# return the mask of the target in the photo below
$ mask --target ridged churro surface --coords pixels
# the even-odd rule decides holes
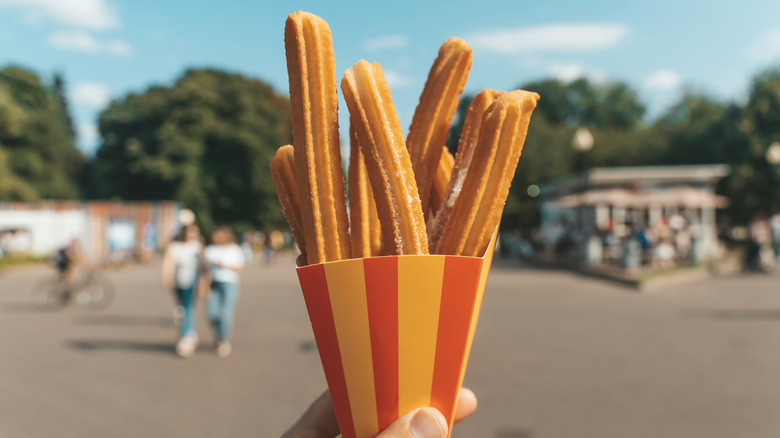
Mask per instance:
[[[537,93],[518,90],[500,95],[484,113],[477,144],[461,190],[445,226],[437,253],[470,256],[481,256],[487,247],[498,225],[519,158],[521,154],[532,112],[539,97]]]
[[[410,160],[396,111],[393,105],[391,94],[380,65],[362,60],[346,71],[341,85],[349,111],[355,122],[355,131],[365,159],[382,229],[384,252],[391,255],[414,254],[428,254],[427,236],[421,204]]]
[[[354,121],[350,121],[350,155],[348,175],[349,192],[350,232],[352,256],[356,258],[376,256],[381,255],[381,249],[382,241],[380,224],[372,190],[370,184],[364,158],[359,146],[355,131]]]
[[[313,264],[350,258],[351,254],[348,230],[349,226],[339,143],[337,86],[331,32],[327,23],[319,17],[303,11],[298,11],[288,16],[285,28],[285,42],[290,91],[296,181],[301,205],[301,213],[308,263]]]
[[[450,179],[453,170],[455,158],[444,145],[439,163],[429,199],[427,220],[429,221],[433,218],[443,202],[445,191]]]
[[[439,53],[432,66],[413,117],[407,138],[407,143],[422,204],[426,208],[440,160],[441,148],[445,141],[459,102],[459,95],[463,92],[472,63],[472,48],[459,38],[450,38],[441,46]]]
[[[469,106],[457,150],[451,176],[444,191],[442,203],[433,218],[428,218],[429,225],[428,230],[430,248],[433,253],[438,246],[448,218],[461,191],[463,183],[474,153],[474,149],[477,143],[483,115],[486,110],[500,93],[494,90],[484,89],[474,97]]]
[[[290,226],[292,234],[301,253],[305,253],[305,243],[296,183],[294,171],[295,167],[293,145],[286,145],[279,148],[271,162],[270,166],[271,174],[283,212]]]

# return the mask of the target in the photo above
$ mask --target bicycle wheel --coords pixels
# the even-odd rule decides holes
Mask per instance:
[[[97,311],[103,310],[109,307],[113,301],[115,294],[113,283],[105,277],[98,277],[81,288],[75,295],[76,303],[90,310]]]
[[[31,297],[32,304],[38,309],[48,311],[59,310],[68,304],[70,297],[65,284],[58,280],[47,279],[35,285]]]

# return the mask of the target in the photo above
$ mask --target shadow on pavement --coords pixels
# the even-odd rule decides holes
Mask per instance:
[[[123,326],[153,326],[170,328],[175,326],[173,319],[170,317],[164,317],[140,315],[105,314],[107,315],[85,315],[79,316],[76,320],[77,324],[90,325]]]
[[[684,309],[681,315],[685,318],[700,319],[708,319],[734,321],[755,320],[780,320],[780,309]]]
[[[316,343],[312,340],[307,340],[309,341],[304,341],[300,343],[298,347],[300,351],[304,352],[313,351],[317,349]]]
[[[108,350],[120,350],[146,352],[160,352],[170,354],[175,353],[175,346],[171,343],[140,342],[134,341],[96,340],[69,340],[65,343],[66,347],[87,352],[91,351]]]

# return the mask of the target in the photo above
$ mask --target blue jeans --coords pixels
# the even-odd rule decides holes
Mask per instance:
[[[180,337],[184,337],[190,334],[196,334],[195,319],[195,285],[188,288],[182,288],[176,287],[175,291],[178,302],[183,309],[183,314],[180,329]]]
[[[209,300],[209,308],[208,310],[209,318],[214,329],[219,342],[225,341],[229,341],[232,329],[235,306],[239,293],[239,283],[235,283],[215,282],[212,283],[212,288]]]

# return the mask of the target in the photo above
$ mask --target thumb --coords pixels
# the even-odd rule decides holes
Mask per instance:
[[[447,423],[442,414],[437,409],[426,407],[414,410],[408,413],[397,420],[375,438],[446,438],[448,430]]]

